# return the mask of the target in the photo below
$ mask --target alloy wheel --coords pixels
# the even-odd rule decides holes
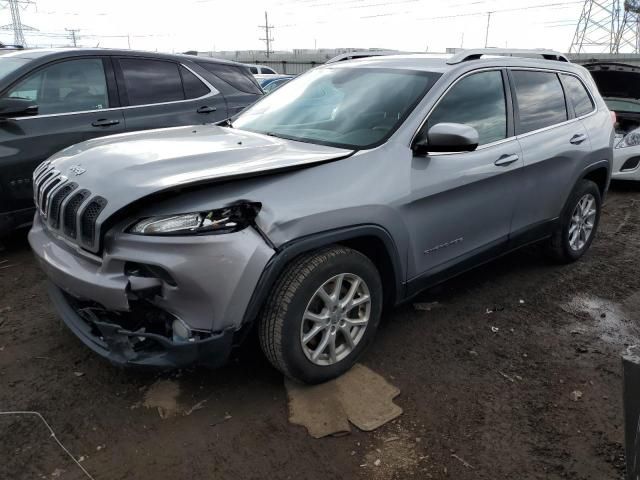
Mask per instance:
[[[569,246],[574,251],[581,251],[587,243],[591,236],[595,225],[597,210],[597,206],[595,198],[591,193],[587,193],[578,202],[572,214],[568,234]]]
[[[362,339],[370,319],[371,309],[371,299],[369,289],[364,280],[356,274],[344,273],[333,277],[318,288],[312,297],[303,315],[300,341],[305,355],[312,363],[322,366],[329,366],[341,361],[350,354]]]

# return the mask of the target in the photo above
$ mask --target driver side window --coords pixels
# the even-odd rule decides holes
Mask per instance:
[[[427,123],[428,128],[443,122],[464,124],[474,127],[479,133],[479,146],[507,138],[507,117],[505,95],[501,71],[488,71],[470,75],[457,82],[446,94],[432,112]]]
[[[27,77],[10,90],[6,96],[16,98],[23,98],[35,101],[38,105],[38,114],[42,115],[58,113],[66,113],[104,109],[109,107],[106,79],[102,60],[93,58],[64,61],[41,69]]]

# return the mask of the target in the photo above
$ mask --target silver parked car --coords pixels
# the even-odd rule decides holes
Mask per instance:
[[[266,357],[287,376],[309,383],[323,382],[348,370],[373,339],[383,308],[405,301],[423,289],[530,242],[545,240],[555,257],[568,263],[581,257],[593,241],[610,175],[614,134],[612,118],[587,71],[551,51],[475,50],[440,59],[411,54],[340,62],[311,70],[264,98],[223,126],[201,125],[125,134],[90,140],[59,152],[35,170],[34,181],[38,212],[28,239],[50,281],[51,298],[64,321],[88,347],[117,364],[174,367],[198,362],[216,366],[256,325]],[[586,101],[589,111],[575,111]]]

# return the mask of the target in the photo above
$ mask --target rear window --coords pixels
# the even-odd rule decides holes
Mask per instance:
[[[568,119],[566,105],[563,90],[558,77],[555,73],[532,71],[518,71],[511,71],[514,80],[519,116],[518,134],[525,133],[561,123]]]
[[[573,76],[563,74],[562,77],[566,92],[567,95],[573,105],[576,116],[580,117],[594,111],[594,104],[583,83],[577,78]]]
[[[206,62],[201,62],[199,65],[222,80],[236,89],[242,92],[254,94],[261,94],[262,92],[246,68],[232,65],[219,64]]]
[[[258,68],[256,67],[249,67],[250,73],[254,74],[258,74]]]
[[[176,63],[156,60],[124,58],[119,60],[121,66],[128,97],[130,105],[142,105],[184,100],[184,94],[180,74]]]

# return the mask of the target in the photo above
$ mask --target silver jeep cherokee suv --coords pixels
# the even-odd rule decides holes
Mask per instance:
[[[88,347],[117,364],[174,367],[195,363],[220,364],[256,324],[264,352],[273,365],[292,378],[315,384],[346,372],[373,339],[384,306],[399,304],[424,288],[523,245],[545,239],[556,258],[568,262],[580,258],[590,246],[598,225],[602,198],[608,187],[614,135],[612,118],[587,71],[551,51],[474,50],[439,59],[418,55],[400,55],[340,62],[311,70],[263,99],[226,124],[170,128],[94,139],[65,149],[41,165],[33,174],[38,212],[28,239],[50,281],[50,295],[63,321]]]

